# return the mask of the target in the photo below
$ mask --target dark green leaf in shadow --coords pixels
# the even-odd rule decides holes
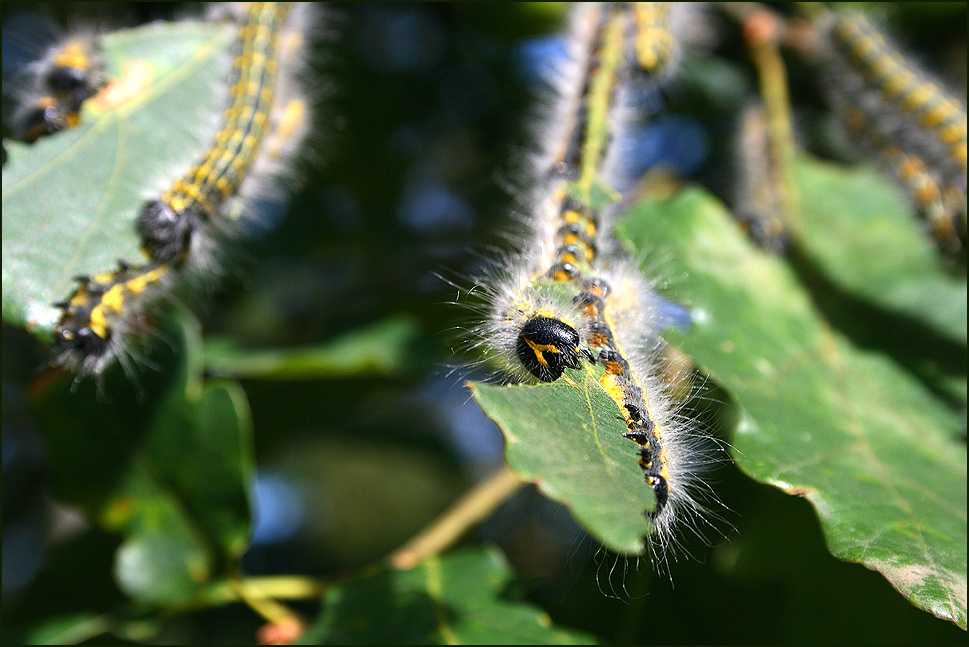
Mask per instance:
[[[43,506],[39,513],[48,516],[53,512],[59,519],[60,528],[73,527],[73,531],[61,531],[48,542],[34,540],[38,546],[42,543],[45,551],[42,568],[28,585],[17,590],[9,586],[4,602],[3,644],[28,644],[42,642],[65,644],[89,640],[104,632],[118,630],[120,618],[114,613],[125,600],[112,577],[112,568],[120,541],[118,537],[96,528],[84,529],[78,514],[60,507]],[[24,554],[17,547],[18,522],[14,521],[5,531],[4,557],[8,580],[17,576],[17,571]]]
[[[134,598],[153,604],[181,606],[191,599],[199,585],[208,580],[214,567],[214,557],[201,533],[196,529],[178,500],[177,495],[166,487],[154,466],[137,458],[126,483],[106,514],[106,526],[115,528],[125,534],[125,539],[119,547],[115,563],[114,574],[121,590]]]
[[[247,490],[252,470],[251,424],[244,393],[234,382],[203,382],[201,378],[202,352],[197,323],[185,322],[181,330],[163,331],[169,337],[150,358],[153,368],[143,367],[132,380],[116,371],[99,386],[91,379],[74,384],[69,374],[50,372],[51,377],[35,386],[34,403],[50,455],[56,496],[82,506],[94,521],[125,536],[117,555],[116,576],[125,593],[153,603],[184,605],[213,571],[238,558],[247,546],[249,529]],[[184,353],[175,357],[173,349],[184,349]]]
[[[403,375],[415,365],[414,349],[421,336],[420,326],[411,318],[395,316],[314,347],[295,349],[263,350],[248,350],[240,348],[230,339],[207,340],[205,345],[206,365],[211,373],[241,378],[249,378],[289,380],[313,378],[330,378],[376,376],[390,377]]]
[[[599,383],[602,367],[589,367],[579,371],[567,370],[565,378],[552,383],[532,386],[494,386],[474,383],[469,386],[479,406],[500,428],[505,438],[505,457],[510,467],[524,479],[535,482],[543,493],[567,506],[578,521],[595,537],[614,552],[628,555],[641,554],[645,549],[644,537],[650,529],[644,512],[654,509],[655,500],[638,464],[638,444],[622,436],[626,429],[620,409]]]
[[[844,289],[892,311],[908,315],[965,346],[967,337],[967,288],[965,276],[955,276],[945,270],[942,258],[912,213],[905,196],[873,169],[868,167],[844,168],[802,159],[796,167],[796,177],[801,195],[801,213],[804,223],[805,253],[816,262],[820,270]]]
[[[60,313],[52,304],[69,296],[75,287],[73,276],[92,275],[114,269],[119,259],[135,264],[144,260],[134,222],[146,198],[161,192],[173,174],[185,170],[206,149],[217,127],[225,99],[212,93],[225,77],[234,30],[228,25],[185,22],[170,24],[158,23],[105,35],[102,40],[109,78],[116,81],[113,95],[100,95],[85,104],[80,125],[28,145],[4,141],[9,157],[2,173],[3,318],[10,324],[27,329],[47,341]],[[99,96],[114,96],[116,103],[104,108]]]
[[[383,569],[328,591],[324,597],[324,615],[321,621],[309,629],[302,639],[302,643],[315,644],[591,644],[595,640],[581,632],[554,627],[546,614],[528,604],[502,598],[502,593],[511,580],[511,571],[504,558],[496,549],[461,549],[442,556],[434,556],[406,571]]]
[[[630,212],[621,229],[639,253],[661,248],[669,259],[670,275],[686,277],[676,284],[675,298],[692,308],[694,325],[681,344],[715,379],[733,394],[746,413],[732,440],[738,465],[752,477],[809,499],[818,511],[832,554],[882,572],[913,604],[966,627],[966,447],[958,414],[940,401],[919,381],[883,353],[863,350],[832,329],[786,262],[752,247],[720,205],[699,189],[687,189],[666,202],[645,202]],[[930,275],[923,288],[931,289],[935,277]],[[884,263],[892,263],[890,250],[884,251]]]

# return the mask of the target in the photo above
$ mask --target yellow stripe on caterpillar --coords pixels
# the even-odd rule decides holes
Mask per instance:
[[[831,25],[830,33],[836,49],[844,58],[845,62],[862,75],[867,86],[880,93],[884,100],[896,107],[895,115],[885,115],[886,119],[904,119],[926,131],[925,138],[931,134],[938,139],[938,146],[965,175],[967,167],[966,147],[967,131],[965,107],[939,84],[915,67],[894,47],[885,38],[863,14],[856,12],[833,12],[830,17]]]
[[[147,292],[155,290],[168,281],[171,271],[170,265],[150,263],[140,267],[132,267],[121,263],[116,271],[98,274],[94,277],[76,277],[80,285],[68,301],[53,304],[62,309],[62,316],[53,331],[58,352],[57,362],[79,373],[98,373],[116,356],[124,342],[120,337],[119,325],[126,329],[130,326],[130,321],[146,302]]]
[[[207,227],[227,199],[237,191],[260,152],[262,142],[269,129],[278,65],[277,61],[280,30],[291,8],[291,3],[250,3],[244,24],[240,27],[230,84],[230,104],[224,113],[224,123],[216,135],[214,144],[186,174],[176,179],[160,199],[147,203],[139,218],[138,226],[146,253],[155,261],[178,264],[185,262],[192,236],[198,231]]]

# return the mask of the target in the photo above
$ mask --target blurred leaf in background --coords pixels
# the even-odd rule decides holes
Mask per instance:
[[[651,565],[618,557],[590,540],[562,506],[526,488],[471,535],[499,543],[512,570],[487,550],[452,550],[433,559],[443,577],[432,588],[428,563],[406,572],[362,570],[425,525],[467,486],[500,462],[501,440],[465,391],[452,349],[460,346],[467,314],[452,306],[455,291],[435,275],[477,276],[485,248],[506,242],[519,159],[542,58],[552,53],[563,8],[541,4],[344,4],[335,8],[339,35],[312,57],[326,71],[317,107],[325,168],[303,161],[303,181],[278,228],[245,248],[226,286],[205,296],[203,345],[183,340],[178,325],[153,342],[148,355],[164,372],[140,370],[138,384],[128,384],[120,373],[105,378],[106,401],[94,384],[38,370],[49,358],[33,338],[4,324],[4,638],[8,641],[249,642],[263,621],[238,603],[171,615],[207,576],[221,577],[242,552],[245,575],[301,574],[342,583],[322,597],[293,605],[311,621],[309,638],[380,636],[395,641],[383,620],[422,618],[425,640],[448,628],[483,641],[525,636],[530,642],[965,642],[965,632],[912,606],[879,575],[830,555],[877,567],[922,608],[958,617],[959,589],[946,574],[961,575],[965,614],[965,279],[944,272],[900,200],[871,169],[805,162],[798,167],[807,236],[790,261],[767,257],[733,231],[719,203],[697,187],[631,212],[624,233],[654,275],[670,280],[666,296],[708,316],[676,338],[723,389],[710,409],[711,425],[733,444],[740,469],[719,469],[710,480],[737,531],[711,549],[690,540],[686,549],[699,559],[673,561],[667,578],[653,576]],[[652,163],[667,163],[722,198],[727,192],[727,142],[734,117],[754,87],[739,31],[714,17],[719,43],[687,60],[681,80],[665,93],[666,114],[645,128],[641,146]],[[8,301],[8,174],[29,155],[57,160],[56,149],[115,142],[113,151],[130,151],[122,123],[105,116],[41,142],[30,151],[4,140],[4,318],[50,322],[50,304],[71,289],[71,274],[112,267],[138,253],[132,226],[104,217],[91,244],[93,269],[51,263],[48,252],[78,228],[48,227],[49,241],[31,216],[21,227],[44,273],[21,289],[47,310],[46,319]],[[965,72],[965,5],[899,7],[892,23],[929,63],[943,63],[960,51]],[[794,110],[810,133],[826,114],[811,71],[791,60]],[[95,213],[103,183],[79,184],[68,176],[64,200],[45,219]],[[395,586],[379,609],[367,602],[374,586]],[[247,491],[255,498],[255,541],[249,546]],[[104,38],[109,62],[124,33]],[[111,124],[107,138],[90,141],[91,131]],[[186,347],[189,359],[175,357],[168,343]],[[31,211],[47,199],[21,195]],[[765,482],[807,497],[787,496]]]

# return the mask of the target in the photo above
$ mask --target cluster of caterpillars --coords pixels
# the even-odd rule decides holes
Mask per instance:
[[[229,103],[212,146],[189,171],[175,179],[159,199],[148,202],[135,220],[147,262],[136,267],[121,262],[116,270],[97,275],[76,277],[79,286],[71,297],[54,305],[63,311],[54,332],[60,362],[81,373],[99,373],[120,349],[121,337],[144,310],[146,295],[162,291],[186,265],[191,264],[196,239],[214,239],[225,224],[218,222],[218,216],[227,199],[236,194],[258,155],[271,125],[270,114],[273,108],[278,67],[280,33],[292,3],[249,3],[232,51],[233,66],[229,82]]]

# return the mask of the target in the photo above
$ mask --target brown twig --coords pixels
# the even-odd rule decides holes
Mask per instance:
[[[460,538],[468,529],[488,516],[525,483],[521,478],[507,467],[505,465],[491,476],[476,485],[409,542],[391,554],[388,560],[393,567],[400,569],[411,568],[425,557],[439,553]]]

